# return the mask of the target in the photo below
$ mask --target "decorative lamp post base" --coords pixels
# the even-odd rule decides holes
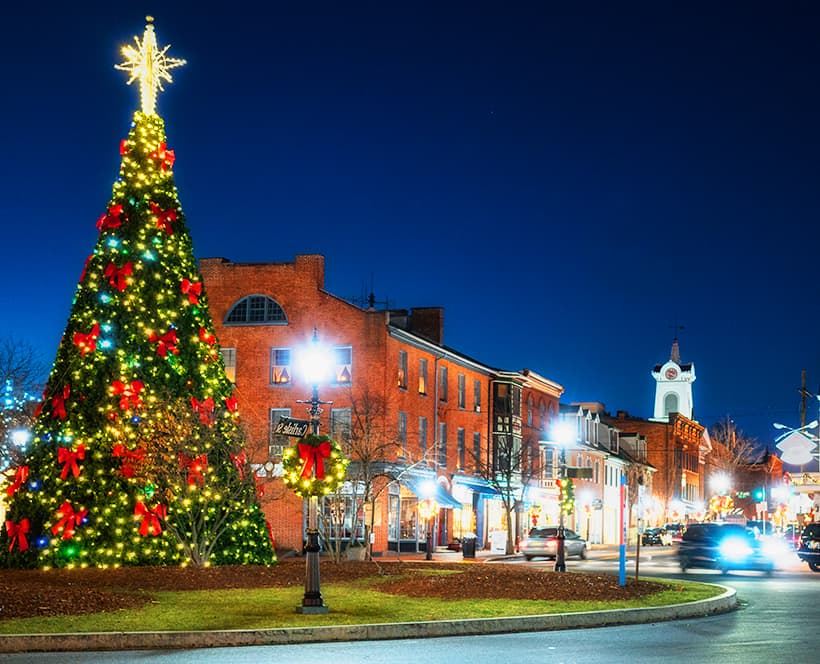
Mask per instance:
[[[297,607],[296,612],[303,614],[328,614],[328,607],[324,605],[320,587],[320,555],[319,532],[317,526],[317,504],[318,500],[315,496],[311,496],[308,501],[308,528],[306,532],[306,567],[305,590],[301,606]]]

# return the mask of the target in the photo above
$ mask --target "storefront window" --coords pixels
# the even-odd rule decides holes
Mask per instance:
[[[400,508],[400,538],[414,540],[418,537],[419,541],[426,541],[426,533],[418,533],[417,525],[418,523],[418,499],[414,496],[412,497],[402,497]]]
[[[389,495],[388,512],[388,540],[395,541],[398,539],[399,525],[399,496],[395,495]]]

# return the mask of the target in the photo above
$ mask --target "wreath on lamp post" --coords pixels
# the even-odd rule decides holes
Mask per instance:
[[[314,496],[319,497],[326,496],[336,491],[344,481],[349,460],[345,457],[339,444],[325,435],[310,434],[300,439],[284,451],[282,459],[284,484],[289,487],[299,496],[304,498]]]

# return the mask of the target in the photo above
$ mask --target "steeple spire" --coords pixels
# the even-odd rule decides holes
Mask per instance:
[[[670,357],[670,361],[674,362],[679,365],[681,364],[680,358],[679,347],[678,339],[674,337],[671,349]]]

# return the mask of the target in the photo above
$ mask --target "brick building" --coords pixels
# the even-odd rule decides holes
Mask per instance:
[[[620,430],[625,436],[638,435],[645,439],[647,463],[655,469],[653,480],[654,497],[660,502],[661,520],[669,521],[700,520],[704,515],[706,459],[710,451],[708,441],[704,436],[704,426],[678,413],[669,413],[667,421],[660,422],[630,416],[624,411],[618,411],[615,417],[605,416],[601,420]]]
[[[202,259],[200,266],[227,372],[234,382],[248,436],[248,451],[262,491],[263,508],[270,521],[278,548],[301,548],[304,526],[303,502],[281,486],[279,463],[282,451],[294,440],[272,434],[279,417],[307,418],[305,401],[312,388],[300,378],[296,365],[300,350],[310,343],[315,329],[322,344],[332,350],[333,373],[319,391],[320,400],[329,402],[321,416],[321,431],[354,448],[357,440],[369,437],[379,439],[379,454],[371,468],[379,476],[373,485],[379,495],[361,520],[353,517],[363,509],[355,504],[355,486],[342,507],[344,527],[334,535],[346,541],[364,536],[355,523],[373,523],[373,551],[427,549],[428,530],[420,520],[418,503],[432,491],[440,509],[435,520],[434,545],[445,545],[467,532],[476,532],[481,547],[492,531],[506,528],[500,517],[497,492],[481,471],[490,464],[499,428],[493,417],[500,385],[518,384],[517,401],[501,422],[519,441],[522,435],[520,387],[539,383],[531,410],[539,427],[557,408],[562,387],[539,377],[500,372],[443,345],[443,311],[439,308],[418,308],[407,311],[363,309],[324,290],[324,257],[317,255],[298,255],[292,263],[241,264],[221,258]],[[363,467],[354,459],[352,476]]]

